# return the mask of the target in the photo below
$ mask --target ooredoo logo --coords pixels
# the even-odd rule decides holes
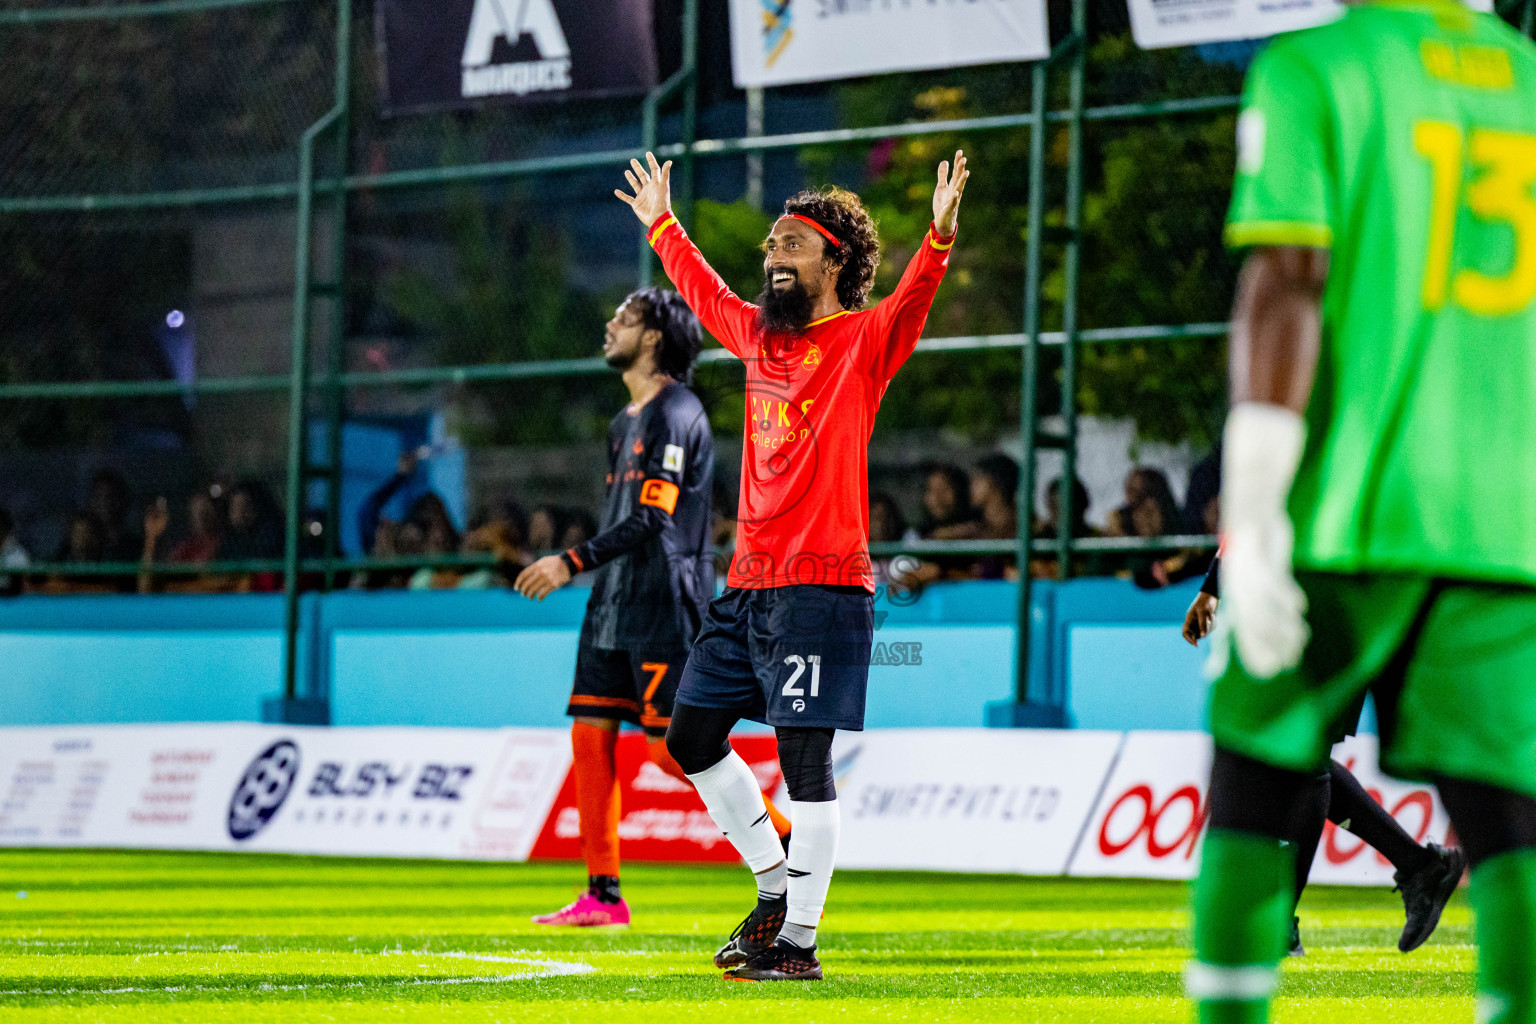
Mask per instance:
[[[1099,851],[1106,857],[1117,857],[1145,837],[1145,851],[1151,858],[1160,860],[1181,849],[1184,860],[1191,857],[1209,814],[1209,806],[1196,785],[1190,784],[1178,788],[1162,801],[1158,800],[1150,784],[1139,783],[1128,788],[1112,802],[1102,820],[1098,838]]]
[[[293,788],[300,764],[300,753],[296,744],[289,740],[279,740],[262,752],[247,768],[234,791],[229,808],[227,826],[230,836],[237,841],[247,840],[263,829],[277,812]]]

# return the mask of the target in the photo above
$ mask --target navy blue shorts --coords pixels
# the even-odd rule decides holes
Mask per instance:
[[[675,695],[685,656],[682,652],[641,652],[599,649],[584,642],[579,644],[573,691],[566,712],[568,716],[617,719],[639,725],[652,735],[663,735],[671,718]]]
[[[862,730],[873,632],[873,595],[858,586],[796,585],[759,589],[728,588],[710,604],[678,685],[676,702],[696,707],[735,711],[744,718],[772,725]]]

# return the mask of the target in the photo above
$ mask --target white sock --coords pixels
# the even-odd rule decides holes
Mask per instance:
[[[746,762],[733,750],[729,755],[703,772],[689,775],[712,818],[759,880],[760,888],[775,881],[773,869],[781,866],[785,859],[784,850],[768,813],[767,807],[756,779]]]
[[[813,946],[833,873],[840,830],[839,802],[835,800],[823,802],[799,802],[790,800],[789,811],[792,829],[788,869],[788,906],[785,924],[779,936],[803,949]]]

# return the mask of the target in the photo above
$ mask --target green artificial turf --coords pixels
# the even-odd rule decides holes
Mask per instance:
[[[0,1020],[8,1022],[485,1022],[552,1021],[662,1024],[675,1021],[880,1022],[1045,1021],[1146,1022],[1190,1020],[1180,989],[1188,926],[1184,884],[907,873],[842,872],[836,877],[820,936],[825,983],[755,985],[724,983],[709,958],[751,904],[753,889],[744,868],[628,866],[623,880],[636,922],[619,932],[540,928],[528,918],[567,903],[583,880],[579,865],[352,860],[249,855],[0,850]],[[1408,957],[1395,951],[1402,905],[1385,889],[1314,888],[1300,911],[1309,956],[1287,962],[1277,1021],[1354,1023],[1471,1020],[1473,956],[1465,899],[1458,894],[1431,943]]]

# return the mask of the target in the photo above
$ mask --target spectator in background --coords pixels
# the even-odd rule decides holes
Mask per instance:
[[[919,539],[940,541],[973,539],[979,530],[970,500],[970,481],[963,470],[952,464],[936,464],[929,468],[923,499],[923,518],[918,530]],[[968,579],[975,559],[962,555],[934,555],[912,571],[914,585],[930,583],[942,579]]]
[[[1214,450],[1192,468],[1185,505],[1181,513],[1181,529],[1188,534],[1215,534],[1219,532],[1220,506],[1220,474],[1221,446],[1219,442]],[[1207,572],[1215,555],[1214,549],[1192,549],[1180,551],[1139,568],[1132,577],[1139,587],[1151,589],[1160,588]]]
[[[1182,516],[1184,532],[1191,534],[1215,534],[1219,519],[1216,513],[1219,501],[1222,447],[1219,438],[1215,448],[1192,468]]]
[[[10,510],[0,506],[0,569],[9,570],[0,574],[0,596],[12,596],[21,592],[24,582],[24,576],[20,573],[29,566],[31,561],[29,554],[21,544],[14,532],[14,523]]]
[[[223,538],[225,523],[225,510],[215,498],[210,487],[192,492],[187,499],[188,530],[171,549],[168,558],[170,562],[181,564],[204,564],[217,560]],[[148,523],[146,519],[146,535],[148,532]]]
[[[563,551],[576,547],[595,536],[597,532],[597,522],[590,513],[582,509],[568,510],[566,524],[562,532],[558,547]]]
[[[1125,504],[1110,514],[1108,533],[1112,536],[1137,537],[1155,537],[1174,534],[1181,529],[1182,517],[1165,474],[1155,469],[1138,467],[1128,474],[1124,486]]]
[[[536,508],[529,518],[528,546],[536,554],[543,554],[557,550],[556,545],[564,527],[564,516],[560,509],[550,504],[544,504]]]
[[[531,560],[519,547],[513,525],[503,520],[493,520],[465,533],[462,551],[467,555],[490,553],[496,558],[496,565],[467,572],[461,570],[421,568],[411,578],[408,585],[412,589],[487,589],[498,586],[507,586]]]
[[[61,563],[81,564],[97,563],[104,560],[104,546],[99,522],[91,512],[81,510],[71,518],[64,540],[55,559]],[[39,592],[54,594],[83,593],[114,593],[125,589],[124,580],[108,575],[60,573],[51,576],[38,587]]]
[[[965,528],[971,523],[974,517],[970,502],[970,485],[966,473],[954,464],[936,464],[928,470],[923,501],[924,517],[919,529],[921,539],[952,539],[945,534],[956,527]]]
[[[1073,479],[1071,498],[1072,527],[1070,532],[1073,537],[1086,537],[1097,536],[1098,532],[1086,521],[1086,514],[1090,499],[1086,486],[1079,477]],[[1053,539],[1059,535],[1061,510],[1060,494],[1062,478],[1058,477],[1047,483],[1044,496],[1046,516],[1035,533],[1042,538]]]
[[[92,480],[85,511],[95,519],[101,547],[101,561],[133,561],[140,557],[142,541],[132,533],[127,523],[127,516],[132,499],[128,483],[120,473],[111,469],[102,469],[96,473]]]
[[[236,561],[278,559],[284,555],[284,516],[281,508],[265,484],[256,479],[246,479],[236,484],[230,492],[228,511],[228,527],[221,544],[221,555],[224,560]],[[281,589],[281,574],[276,572],[259,572],[233,581],[226,589],[268,591]]]
[[[421,538],[420,554],[434,559],[459,552],[460,537],[449,516],[445,505],[435,493],[427,492],[413,502],[402,530],[402,537],[406,537],[406,528],[410,528],[413,535],[418,531]],[[422,566],[410,578],[408,585],[410,589],[442,589],[455,587],[464,574],[454,566]],[[413,538],[407,542],[414,546]]]
[[[379,540],[379,531],[384,521],[381,510],[414,478],[421,462],[414,449],[399,455],[394,475],[364,500],[358,511],[358,535],[366,554],[373,554]],[[413,501],[402,521],[416,523],[429,538],[429,545],[442,549],[438,553],[447,553],[458,549],[459,538],[442,498],[428,490]]]
[[[388,520],[381,520],[375,530],[375,542],[371,552],[372,557],[383,560],[393,560],[421,554],[424,549],[424,537],[419,527],[410,523],[398,524]],[[356,589],[401,589],[407,587],[414,571],[407,568],[389,568],[354,572],[350,586]]]
[[[1016,501],[1020,472],[1018,464],[1006,454],[993,453],[980,460],[972,471],[970,479],[970,500],[976,512],[976,538],[992,540],[1015,540],[1018,536],[1018,519]],[[1008,556],[994,554],[985,556],[973,567],[974,576],[985,579],[1000,579],[1016,573]]]
[[[1058,538],[1061,528],[1061,496],[1062,478],[1058,477],[1047,483],[1044,498],[1046,515],[1034,532],[1037,538],[1052,540]],[[1071,517],[1070,536],[1077,538],[1090,538],[1100,535],[1085,519],[1090,499],[1086,486],[1081,479],[1074,477],[1071,492]],[[1091,554],[1076,556],[1072,564],[1074,575],[1099,575],[1107,568],[1101,556]],[[1058,560],[1053,556],[1031,558],[1030,573],[1033,578],[1055,578],[1059,577]]]
[[[444,502],[437,494],[430,491],[419,496],[411,505],[407,513],[406,521],[419,527],[424,537],[424,553],[430,555],[441,555],[452,554],[458,550],[461,540],[458,530],[454,525]]]

